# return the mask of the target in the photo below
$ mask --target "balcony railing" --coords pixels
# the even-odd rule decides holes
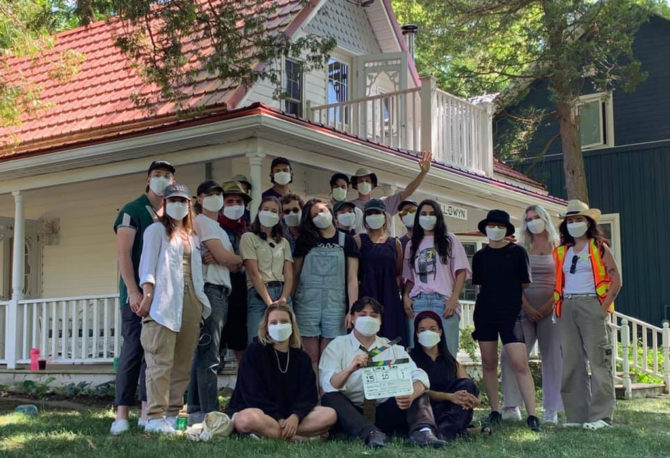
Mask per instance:
[[[422,78],[422,88],[411,89],[338,103],[309,107],[308,114],[311,120],[362,139],[369,140],[389,147],[413,151],[432,151],[434,161],[490,176],[492,172],[493,164],[491,114],[488,107],[473,104],[438,89],[432,78]]]

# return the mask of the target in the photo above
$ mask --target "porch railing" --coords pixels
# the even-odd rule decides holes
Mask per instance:
[[[486,106],[476,105],[438,89],[433,78],[422,78],[422,87],[357,99],[339,103],[309,107],[308,114],[311,120],[351,135],[390,147],[414,151],[432,151],[434,161],[491,176],[493,167],[493,152],[491,114]]]
[[[6,364],[5,351],[5,340],[6,324],[7,308],[9,304],[9,301],[0,301],[0,364]]]

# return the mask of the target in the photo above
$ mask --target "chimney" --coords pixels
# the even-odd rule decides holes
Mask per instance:
[[[401,29],[406,41],[409,52],[412,58],[414,59],[415,53],[415,35],[418,29],[418,26],[412,24],[402,25]]]

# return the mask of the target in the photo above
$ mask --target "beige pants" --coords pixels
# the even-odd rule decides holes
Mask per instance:
[[[194,351],[198,343],[202,310],[202,305],[195,295],[191,286],[187,285],[184,296],[181,328],[179,332],[174,332],[148,318],[144,320],[141,333],[141,343],[144,350],[146,365],[146,384],[148,408],[148,415],[150,419],[158,419],[164,416],[177,416],[183,405],[183,397],[190,380],[190,372]]]
[[[580,296],[564,300],[562,307],[562,315],[559,320],[563,360],[561,395],[563,401],[567,422],[578,423],[592,422],[603,419],[611,422],[615,403],[615,396],[611,362],[613,352],[607,320],[596,297]],[[591,376],[589,377],[588,366],[590,366]]]

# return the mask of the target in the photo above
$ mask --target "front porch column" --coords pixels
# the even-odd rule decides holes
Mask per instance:
[[[18,355],[18,334],[17,330],[18,316],[18,302],[23,298],[25,263],[25,230],[24,207],[24,197],[21,191],[15,191],[11,193],[14,197],[15,209],[13,232],[12,282],[12,296],[7,310],[5,336],[6,336],[5,349],[5,356],[8,369],[15,369]]]
[[[246,153],[246,155],[249,161],[250,171],[249,176],[252,186],[252,201],[250,205],[250,211],[251,221],[253,221],[256,215],[258,207],[261,201],[261,196],[262,192],[261,188],[262,178],[262,167],[265,154],[257,152]]]

